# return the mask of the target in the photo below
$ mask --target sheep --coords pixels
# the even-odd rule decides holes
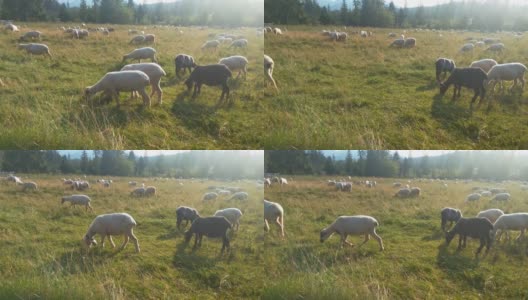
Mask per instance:
[[[156,38],[154,34],[148,34],[144,35],[144,43],[155,43]]]
[[[158,63],[156,56],[156,50],[150,47],[146,47],[142,48],[136,49],[129,53],[123,56],[122,63],[123,63],[128,59],[137,59],[139,63],[141,63],[141,59],[150,59],[154,62]]]
[[[345,32],[337,32],[335,38],[336,41],[341,41],[345,42],[348,38],[348,34]]]
[[[403,47],[406,48],[411,48],[416,46],[416,39],[414,38],[406,38],[404,41]]]
[[[491,197],[492,195],[493,194],[489,191],[484,191],[480,192],[480,195],[484,197]]]
[[[128,185],[131,186],[136,186],[137,184],[137,182],[135,181],[129,181]]]
[[[480,96],[479,107],[485,96],[486,91],[484,85],[488,77],[486,73],[482,69],[478,68],[455,68],[447,80],[440,84],[440,95],[443,96],[448,89],[450,85],[454,84],[455,87],[452,100],[454,101],[458,95],[460,98],[461,88],[464,87],[470,88],[474,90],[474,95],[471,102],[470,106],[472,109],[474,101]]]
[[[138,35],[134,37],[130,40],[129,44],[140,44],[145,42],[145,36],[141,35]]]
[[[494,43],[498,43],[500,40],[501,39],[493,38],[486,38],[483,40],[486,45],[492,44]]]
[[[328,180],[327,185],[330,186],[335,186],[336,184],[337,183],[333,180]]]
[[[78,38],[84,38],[89,36],[89,31],[84,29],[80,30],[78,30],[77,33]]]
[[[218,195],[223,196],[228,196],[232,193],[228,190],[219,190],[217,191]]]
[[[177,227],[179,229],[180,229],[181,223],[186,220],[184,227],[186,227],[190,220],[191,223],[196,219],[200,217],[200,216],[197,210],[193,208],[184,206],[181,206],[176,209]]]
[[[493,195],[500,193],[504,193],[507,191],[503,188],[491,188],[490,191]]]
[[[361,32],[360,30],[360,36],[365,38],[368,37],[368,33],[367,32],[362,30]]]
[[[342,185],[341,189],[342,191],[346,191],[351,192],[352,190],[352,183],[348,182],[344,182]]]
[[[508,193],[498,193],[490,200],[493,201],[505,201],[510,200],[511,195]]]
[[[475,46],[471,43],[466,43],[468,44],[464,44],[460,50],[460,52],[468,52],[473,50]]]
[[[481,59],[483,60],[474,61],[471,63],[469,67],[472,68],[481,68],[484,72],[488,73],[491,68],[496,65],[497,65],[497,62],[495,60],[491,59]]]
[[[280,180],[280,184],[283,185],[288,185],[288,182],[286,178],[282,178],[281,176]]]
[[[120,106],[119,97],[119,91],[137,91],[142,96],[144,105],[150,107],[150,98],[144,89],[151,83],[148,75],[141,71],[121,71],[119,72],[109,72],[104,76],[95,84],[86,88],[85,91],[85,96],[87,100],[100,91],[104,91],[112,96],[111,97],[116,99],[118,108]]]
[[[441,74],[444,73],[444,77],[446,76],[447,72],[452,73],[456,66],[455,62],[453,60],[445,58],[440,58],[435,61],[436,72],[436,78],[437,82],[441,82],[440,77]]]
[[[224,216],[220,217],[216,216],[214,217],[199,217],[195,219],[191,225],[190,229],[185,233],[185,243],[188,243],[191,239],[193,234],[195,234],[195,241],[193,249],[194,250],[201,246],[202,238],[204,236],[215,238],[216,237],[222,237],[222,241],[223,241],[221,253],[223,253],[225,249],[230,247],[230,243],[227,234],[229,229],[232,229],[232,225]]]
[[[396,33],[392,33],[392,32],[388,34],[388,37],[390,38],[394,38],[398,35]]]
[[[477,41],[475,44],[476,47],[484,47],[485,43],[482,41]]]
[[[95,234],[100,234],[102,247],[104,247],[104,240],[107,235],[111,244],[115,249],[115,245],[112,239],[111,235],[124,235],[125,238],[123,243],[119,250],[120,251],[124,249],[130,238],[134,242],[136,251],[138,254],[140,251],[138,240],[134,234],[133,229],[137,224],[131,215],[124,213],[113,213],[109,214],[98,215],[93,221],[83,239],[86,246],[90,247],[97,244],[96,240],[94,238]]]
[[[365,235],[365,240],[358,246],[361,246],[367,242],[370,238],[370,236],[374,237],[379,243],[380,251],[384,250],[382,239],[376,232],[376,227],[380,225],[377,220],[371,216],[361,215],[354,216],[340,216],[328,227],[323,229],[320,233],[320,242],[322,243],[332,235],[337,232],[341,237],[341,246],[347,244],[351,246],[355,246],[346,240],[348,235]]]
[[[273,28],[273,33],[276,35],[281,35],[283,34],[281,29],[279,28]]]
[[[274,63],[273,59],[267,55],[264,55],[264,70],[266,77],[269,81],[271,81],[277,92],[278,92],[278,88],[276,84],[276,82],[273,77]]]
[[[264,200],[264,228],[267,232],[268,231],[270,230],[269,223],[270,222],[276,223],[280,228],[281,232],[281,236],[284,237],[284,211],[282,207],[279,203],[272,202],[265,199]]]
[[[502,210],[498,209],[487,209],[489,210],[481,211],[479,212],[476,217],[488,219],[493,225],[499,217],[505,213]]]
[[[445,231],[445,227],[448,221],[452,224],[454,221],[455,223],[459,221],[459,219],[463,217],[461,211],[457,209],[448,207],[441,209],[441,225],[442,231]]]
[[[501,52],[505,49],[505,45],[502,43],[497,43],[493,44],[486,49],[486,51]]]
[[[145,193],[146,189],[144,187],[140,187],[138,188],[137,188],[131,191],[130,195],[133,196],[135,196],[140,197],[145,195]]]
[[[92,212],[94,210],[90,204],[91,200],[87,195],[75,194],[77,195],[66,196],[62,197],[61,200],[61,205],[65,202],[70,202],[72,206],[81,205],[85,206],[85,210],[86,212],[89,208]]]
[[[264,183],[265,186],[271,186],[271,180],[269,178],[265,178]]]
[[[524,75],[527,69],[527,67],[521,63],[507,63],[505,64],[498,64],[492,67],[488,73],[487,76],[488,81],[487,85],[489,90],[493,91],[496,83],[504,80],[507,81],[514,81],[513,85],[509,88],[511,93],[519,80],[521,83],[521,91],[523,91],[525,84]]]
[[[405,43],[405,39],[396,39],[388,46],[391,47],[397,47],[401,48],[404,47]]]
[[[30,32],[26,32],[23,36],[21,36],[19,40],[21,41],[25,41],[31,39],[31,40],[36,39],[41,40],[41,35],[43,34],[39,31],[28,31]]]
[[[206,201],[213,200],[217,199],[218,195],[217,193],[211,192],[209,193],[207,193],[203,195],[202,200],[202,201]]]
[[[25,182],[22,184],[23,190],[23,191],[30,190],[37,190],[38,188],[36,183],[34,182]]]
[[[72,189],[74,190],[78,190],[80,191],[88,189],[90,186],[90,184],[86,181],[73,181],[72,184]]]
[[[248,198],[248,193],[244,192],[237,192],[232,195],[232,197],[228,200],[247,200]]]
[[[496,240],[499,241],[503,232],[507,230],[521,230],[520,234],[517,238],[517,240],[524,237],[524,233],[528,226],[528,213],[512,213],[510,214],[504,214],[498,217],[493,226],[492,236],[495,237],[496,235]],[[498,237],[496,234],[500,229]],[[506,232],[508,239],[510,235]]]
[[[51,58],[53,57],[52,56],[49,49],[47,45],[43,44],[32,43],[28,44],[19,44],[18,47],[20,49],[24,49],[24,50],[31,55],[47,55]]]
[[[237,208],[226,208],[221,210],[217,210],[214,215],[218,217],[222,216],[226,218],[231,224],[234,230],[238,230],[239,226],[240,219],[243,215],[241,211]]]
[[[161,77],[166,76],[166,72],[164,71],[162,67],[155,63],[141,63],[139,64],[130,64],[123,67],[120,71],[129,71],[133,70],[140,71],[144,72],[149,78],[150,84],[152,88],[151,97],[156,93],[158,94],[158,104],[162,104],[162,98],[163,92],[161,88],[160,81],[161,83]]]
[[[222,85],[222,94],[220,99],[220,103],[224,98],[224,96],[229,99],[229,88],[227,84],[228,79],[233,76],[228,67],[222,64],[211,64],[213,65],[198,66],[192,71],[190,77],[184,82],[187,86],[189,93],[192,88],[194,84],[193,98],[195,98],[200,92],[202,84],[210,86]]]
[[[17,26],[13,24],[7,24],[6,26],[5,24],[4,30],[15,32],[19,32],[20,31],[18,27],[19,26]]]
[[[421,192],[421,189],[417,187],[412,187],[410,190],[409,198],[410,197],[416,197],[420,196]]]
[[[465,201],[467,202],[478,201],[480,199],[481,195],[478,193],[472,193],[467,196]]]
[[[145,192],[144,195],[148,197],[151,196],[155,196],[156,194],[156,187],[152,186],[149,186],[145,188]]]
[[[191,71],[198,65],[196,65],[193,57],[189,55],[185,54],[180,54],[176,56],[175,61],[175,72],[178,77],[181,69],[182,70],[183,69],[185,75],[186,70],[189,70],[189,73],[193,72]]]
[[[447,232],[445,236],[446,240],[447,247],[457,233],[459,236],[459,241],[457,250],[460,250],[461,248],[466,246],[466,240],[468,236],[474,238],[480,238],[480,245],[476,252],[477,256],[485,245],[486,247],[486,254],[489,250],[492,242],[490,234],[494,227],[488,219],[484,218],[460,218],[452,230]]]
[[[231,71],[232,72],[238,71],[237,79],[239,77],[241,73],[243,73],[245,79],[247,76],[247,67],[248,61],[246,57],[242,56],[231,56],[224,58],[220,59],[218,63],[221,64],[226,65]]]
[[[394,196],[395,197],[406,198],[410,196],[411,192],[412,191],[408,188],[403,188],[399,190]]]
[[[217,40],[206,41],[201,47],[202,52],[203,51],[207,49],[213,49],[215,52],[220,44],[221,43]]]
[[[237,48],[247,48],[248,43],[247,39],[238,39],[233,41],[228,48],[232,48],[230,47]]]
[[[395,182],[394,184],[393,182],[393,187],[401,187],[401,183],[397,182]]]

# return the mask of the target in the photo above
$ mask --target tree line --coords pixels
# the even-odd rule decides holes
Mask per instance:
[[[327,155],[322,151],[304,151],[290,150],[280,151],[265,151],[265,172],[270,173],[276,173],[294,175],[319,175],[342,176],[377,177],[430,178],[453,179],[478,179],[501,180],[513,179],[528,180],[528,154],[512,151],[460,151],[437,156],[409,157],[402,157],[399,152],[370,150],[348,151],[345,159],[337,159],[333,156]]]
[[[263,11],[260,3],[260,9],[255,1],[247,0],[230,0],[226,1],[206,0],[181,0],[176,2],[148,4],[138,4],[133,0],[93,0],[89,3],[85,0],[81,0],[79,6],[72,7],[67,3],[61,3],[56,0],[0,0],[0,15],[2,19],[28,22],[47,21],[99,23],[124,24],[168,24],[185,26],[192,25],[231,26],[262,26]]]
[[[523,31],[528,30],[528,17],[525,12],[528,7],[512,4],[507,1],[487,1],[483,2],[471,1],[450,1],[449,3],[430,7],[419,6],[414,8],[398,7],[392,1],[388,2],[381,0],[342,0],[340,8],[321,5],[315,0],[265,0],[265,22],[277,24],[342,25],[348,26],[413,28],[460,29],[492,31],[503,30],[512,30]]]
[[[146,156],[138,156],[132,151],[103,150],[83,151],[80,157],[74,159],[68,154],[62,154],[55,150],[39,151],[23,151],[0,151],[0,164],[3,172],[26,173],[66,174],[113,176],[147,176],[183,178],[209,178],[226,179],[261,178],[263,173],[263,166],[262,155],[254,154],[244,151],[195,151],[185,152],[173,155],[162,155],[150,157]]]

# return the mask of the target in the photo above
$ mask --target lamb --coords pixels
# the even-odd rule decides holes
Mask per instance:
[[[486,51],[501,52],[505,49],[505,45],[502,43],[496,43],[492,45],[486,49]]]
[[[464,44],[460,50],[460,52],[468,52],[473,50],[475,46],[471,43],[466,43],[468,44]]]
[[[443,96],[449,87],[450,85],[454,84],[453,102],[456,98],[458,92],[458,97],[460,97],[461,89],[462,87],[466,87],[474,90],[474,95],[471,102],[470,106],[472,109],[474,101],[480,96],[479,107],[485,96],[485,89],[484,84],[488,77],[486,73],[482,69],[478,68],[455,68],[449,78],[440,85],[440,94]]]
[[[246,57],[242,56],[231,56],[229,57],[223,58],[217,63],[226,65],[231,71],[232,72],[238,71],[237,79],[239,77],[241,73],[243,73],[245,79],[247,76],[247,67],[248,61]]]
[[[185,233],[185,242],[188,243],[191,239],[193,234],[195,234],[195,241],[194,245],[193,250],[197,249],[197,247],[201,246],[202,239],[204,235],[213,238],[217,237],[221,237],[223,242],[222,247],[221,253],[223,253],[225,249],[230,247],[230,243],[227,234],[229,229],[233,228],[231,224],[225,217],[216,217],[199,217],[195,219],[191,225],[190,229]]]
[[[281,236],[284,237],[284,211],[282,207],[279,203],[272,202],[265,199],[264,200],[264,219],[265,225],[264,227],[266,231],[270,230],[269,226],[269,222],[272,222],[277,224],[280,228],[281,232]]]
[[[469,67],[472,68],[481,68],[484,72],[488,73],[491,68],[496,65],[497,65],[497,62],[495,60],[491,59],[484,59],[476,61],[475,61],[471,63]]]
[[[288,182],[286,178],[282,178],[281,176],[280,180],[280,184],[283,185],[287,185],[288,183]]]
[[[441,225],[442,231],[445,231],[445,227],[448,221],[452,224],[454,221],[455,223],[459,221],[459,219],[463,217],[461,211],[458,209],[448,207],[441,209]]]
[[[136,35],[138,36],[133,37],[129,43],[130,44],[140,44],[145,42],[145,36],[141,35]]]
[[[493,201],[505,201],[510,200],[511,195],[508,193],[498,193],[490,200]]]
[[[361,246],[367,242],[370,238],[370,236],[374,237],[379,243],[380,251],[384,250],[383,242],[380,236],[376,233],[375,228],[380,225],[377,220],[371,216],[361,215],[354,216],[340,216],[328,227],[323,229],[320,233],[320,242],[322,243],[332,235],[337,232],[341,237],[341,246],[347,244],[351,246],[355,246],[346,240],[348,235],[365,235],[365,240],[358,246]]]
[[[62,205],[65,202],[70,202],[72,206],[81,205],[85,206],[85,210],[86,212],[89,208],[92,212],[94,210],[90,204],[91,200],[87,195],[75,194],[77,195],[66,196],[62,197],[61,202]]]
[[[123,58],[122,62],[124,63],[127,59],[137,59],[139,63],[141,63],[141,59],[150,59],[154,62],[158,63],[156,56],[156,50],[152,48],[148,47],[143,47],[145,48],[140,48],[134,50],[128,54],[124,55]]]
[[[248,198],[248,193],[244,192],[237,192],[232,195],[232,197],[228,200],[247,200]]]
[[[206,201],[213,200],[217,199],[218,195],[217,193],[211,192],[209,193],[207,193],[203,195],[202,200],[202,201]]]
[[[193,70],[189,78],[185,82],[188,88],[189,93],[192,88],[194,84],[193,98],[195,98],[200,92],[202,84],[210,86],[222,85],[222,94],[220,100],[221,103],[224,98],[224,96],[229,97],[229,88],[227,84],[228,79],[233,76],[228,67],[222,64],[211,64],[213,65],[198,66]]]
[[[487,209],[489,210],[481,211],[479,212],[476,217],[489,219],[488,220],[493,224],[494,224],[498,218],[504,214],[504,213],[502,210],[498,209]]]
[[[154,196],[156,195],[156,187],[152,186],[149,186],[145,188],[145,193],[143,194],[147,197]]]
[[[416,197],[420,196],[421,192],[421,189],[417,187],[412,187],[410,190],[409,198],[410,197]]]
[[[416,39],[414,38],[406,38],[404,41],[403,47],[406,48],[411,48],[416,46]]]
[[[184,206],[181,206],[176,209],[177,227],[179,230],[180,226],[183,221],[187,221],[186,222],[184,227],[186,227],[190,220],[191,223],[196,219],[200,217],[200,216],[197,210],[193,208]]]
[[[489,250],[492,242],[490,234],[494,227],[488,219],[484,218],[460,218],[452,230],[446,233],[446,245],[448,246],[453,238],[457,233],[459,236],[459,241],[457,250],[460,250],[461,248],[466,246],[466,240],[468,236],[474,238],[480,238],[480,245],[476,252],[477,256],[485,245],[486,247],[486,254]]]
[[[37,190],[38,188],[37,189],[37,184],[34,182],[24,182],[22,186],[23,187],[23,191],[30,190]]]
[[[52,56],[47,45],[43,44],[31,43],[29,44],[19,44],[18,47],[19,49],[23,49],[27,51],[30,55],[47,55],[51,58],[53,57]]]
[[[266,77],[269,81],[271,81],[277,92],[278,92],[278,88],[275,81],[273,77],[274,63],[273,59],[267,55],[264,55],[264,69]]]
[[[243,215],[241,211],[237,208],[225,208],[227,209],[217,210],[214,215],[214,216],[219,217],[223,216],[224,217],[231,223],[232,227],[234,230],[238,230],[239,226],[240,219]]]
[[[444,78],[447,73],[447,72],[452,73],[456,66],[455,62],[453,60],[445,58],[440,58],[435,61],[436,72],[436,78],[437,82],[441,82],[440,77],[440,76],[443,72],[444,76]]]
[[[201,47],[201,49],[202,51],[206,49],[213,49],[215,52],[220,44],[221,43],[217,40],[212,40],[204,43]]]
[[[145,195],[145,191],[146,191],[144,187],[140,187],[135,189],[130,193],[131,196],[135,196],[140,197]]]
[[[119,97],[119,91],[137,91],[142,96],[144,105],[150,107],[150,98],[144,89],[151,83],[148,75],[141,71],[121,71],[119,72],[109,72],[98,81],[95,85],[87,87],[85,90],[85,95],[88,100],[98,92],[103,91],[111,95],[111,97],[116,99],[118,108],[120,106]]]
[[[478,193],[473,193],[467,196],[465,201],[467,202],[478,201],[480,199],[481,195]]]
[[[527,67],[521,63],[507,63],[505,64],[497,64],[491,68],[487,75],[488,83],[488,89],[493,91],[496,83],[504,80],[509,81],[514,81],[513,85],[509,88],[511,93],[519,80],[521,83],[521,92],[524,88],[525,84],[524,75],[527,69]]]
[[[228,48],[232,48],[230,47],[236,48],[234,47],[241,48],[247,48],[248,43],[247,39],[238,39],[233,41]]]
[[[115,249],[115,245],[112,239],[111,235],[124,235],[125,238],[123,243],[119,250],[120,251],[124,249],[130,238],[134,242],[136,251],[138,254],[140,251],[138,240],[134,234],[133,229],[137,224],[131,215],[124,213],[113,213],[109,214],[98,215],[93,221],[83,239],[83,240],[87,247],[98,244],[94,238],[95,234],[100,234],[102,247],[104,247],[104,240],[107,235],[111,244]]]
[[[21,41],[25,41],[31,39],[41,39],[41,32],[39,31],[28,31],[30,32],[26,32],[23,36],[21,36],[19,40]]]
[[[155,63],[141,63],[139,64],[130,64],[123,67],[120,71],[129,71],[133,70],[140,71],[144,72],[149,78],[150,84],[152,88],[151,97],[156,93],[158,94],[158,103],[161,104],[163,92],[160,84],[162,76],[166,76],[166,72],[164,71],[162,67]]]
[[[180,54],[176,56],[175,61],[175,72],[178,77],[181,69],[182,70],[183,68],[184,74],[188,69],[190,74],[192,71],[197,65],[196,65],[193,57],[189,55],[185,54]]]
[[[499,217],[496,221],[493,226],[492,236],[495,237],[496,233],[500,230],[499,234],[496,238],[497,241],[500,241],[501,236],[504,231],[509,230],[521,230],[520,234],[517,238],[517,240],[524,237],[524,233],[528,226],[528,213],[514,213],[510,214],[504,214]],[[507,232],[506,233],[509,239],[509,236]]]
[[[412,191],[408,188],[403,188],[399,190],[394,196],[395,197],[406,198],[410,196],[411,192]]]

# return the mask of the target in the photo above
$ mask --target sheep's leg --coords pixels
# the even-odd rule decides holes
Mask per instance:
[[[485,239],[486,238],[482,237],[480,239],[480,245],[476,252],[476,256],[477,255],[480,253],[486,242],[485,243]]]
[[[265,231],[269,231],[270,228],[269,227],[268,221],[266,219],[264,220],[265,222],[264,227]]]
[[[444,220],[442,220],[441,225],[442,232],[443,230],[445,233],[445,226],[447,222]]]
[[[203,234],[199,234],[198,237],[199,235],[198,247],[201,247],[202,245]]]
[[[194,88],[192,97],[193,99],[196,98],[197,94],[198,94],[198,90],[199,84],[197,81],[194,85]]]
[[[198,233],[195,233],[195,238],[193,248],[194,251],[197,247],[198,241],[198,235],[199,237]]]
[[[132,227],[129,234],[130,235],[126,236],[131,238],[133,242],[137,253],[141,252],[140,251],[140,249],[137,237],[134,235]]]
[[[370,233],[370,235],[372,235],[378,242],[380,247],[380,251],[383,251],[384,249],[382,238],[376,233],[376,232],[374,227]]]
[[[101,243],[102,248],[104,248],[104,244],[106,236],[106,235],[103,234],[102,236]]]
[[[517,84],[517,78],[515,78],[512,85],[509,90],[510,92],[511,93],[512,93]]]
[[[501,230],[499,230],[499,233],[496,238],[497,241],[500,241],[503,231]]]
[[[116,245],[115,244],[113,240],[111,235],[108,235],[108,238],[113,248],[115,248]]]
[[[459,235],[459,240],[457,250],[458,251],[459,249],[460,251],[462,247],[462,243],[463,237],[460,233]]]
[[[129,235],[125,234],[125,238],[123,243],[119,250],[123,250],[126,246],[129,240]]]
[[[142,89],[138,90],[140,95],[142,96],[144,104],[144,106],[146,106],[150,107],[151,105],[151,103],[150,98],[146,92],[144,86]]]
[[[525,81],[524,76],[521,76],[519,79],[519,80],[521,83],[521,94],[524,89],[525,85]]]
[[[453,97],[452,96],[452,101],[455,101],[456,97],[457,90],[457,86],[455,84],[454,88]]]
[[[463,238],[463,248],[466,248],[467,236],[468,235],[464,235]]]
[[[176,223],[178,231],[179,229],[180,231],[180,227],[182,220],[181,219],[177,219],[177,223]]]
[[[160,81],[158,81],[158,83],[156,87],[157,88],[158,96],[158,104],[162,104],[162,98],[163,92],[160,85]]]
[[[525,229],[522,229],[518,237],[517,236],[517,240],[520,240],[522,238],[523,240],[524,236]]]
[[[365,234],[365,238],[364,241],[358,246],[360,247],[364,244],[368,242],[370,239],[370,234],[368,233]]]

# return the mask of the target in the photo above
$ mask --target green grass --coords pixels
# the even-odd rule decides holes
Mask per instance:
[[[16,48],[19,33],[1,32],[0,73],[6,86],[0,89],[0,125],[3,129],[0,138],[0,148],[45,149],[79,148],[118,149],[160,148],[167,149],[198,149],[211,148],[234,149],[257,148],[260,143],[258,136],[253,134],[255,129],[262,130],[264,125],[262,110],[262,65],[263,37],[257,37],[253,28],[233,29],[219,29],[181,28],[183,35],[172,29],[146,27],[144,32],[156,34],[157,42],[153,47],[157,50],[160,64],[168,74],[162,79],[163,105],[157,105],[157,99],[152,100],[152,109],[143,109],[141,99],[128,100],[129,93],[121,93],[121,108],[117,109],[115,101],[104,105],[100,95],[90,102],[86,102],[83,97],[84,87],[95,84],[106,72],[119,70],[122,66],[122,56],[138,47],[127,44],[132,37],[126,33],[130,26],[115,26],[116,32],[107,37],[92,33],[87,40],[72,40],[56,28],[65,24],[45,23],[23,23],[22,32],[32,29],[43,31],[43,42],[49,46],[54,59],[35,56],[31,58],[23,51]],[[197,63],[201,65],[215,63],[222,57],[233,55],[245,55],[249,60],[247,80],[240,78],[230,80],[232,104],[215,109],[222,90],[217,87],[204,87],[200,96],[192,102],[183,82],[189,74],[176,78],[173,59],[180,53],[193,55]],[[247,50],[229,50],[225,44],[217,53],[200,51],[200,47],[208,38],[208,34],[226,32],[244,35],[250,42]]]
[[[285,224],[286,238],[281,240],[276,224],[265,238],[265,265],[268,274],[262,299],[440,299],[452,298],[469,299],[519,299],[528,297],[528,275],[524,271],[528,263],[526,239],[519,243],[513,241],[494,244],[488,255],[476,258],[474,254],[480,243],[476,240],[468,240],[468,247],[457,253],[458,237],[453,240],[449,247],[445,247],[445,239],[440,227],[440,210],[447,206],[460,208],[465,216],[475,216],[479,211],[493,207],[500,208],[506,212],[518,212],[527,211],[526,192],[521,190],[518,183],[509,183],[505,185],[512,196],[511,202],[494,204],[486,197],[475,203],[464,203],[465,197],[470,193],[473,186],[495,186],[499,184],[476,182],[470,184],[449,182],[446,190],[440,182],[414,182],[410,184],[422,188],[422,195],[417,199],[400,199],[392,197],[396,190],[392,185],[393,180],[378,180],[378,187],[371,189],[355,186],[351,193],[337,192],[326,184],[327,177],[295,177],[288,186],[266,188],[265,195],[266,199],[280,203],[285,211]],[[381,223],[376,232],[383,238],[385,251],[381,252],[376,241],[372,239],[361,247],[340,247],[339,235],[334,235],[321,245],[319,238],[319,231],[328,226],[340,215],[354,215],[363,214],[375,217]],[[347,240],[357,245],[363,241],[363,236],[349,236]]]
[[[454,58],[458,67],[468,66],[473,60],[492,57],[500,63],[520,61],[526,64],[528,59],[528,38],[518,39],[507,33],[494,34],[442,32],[442,38],[438,33],[412,30],[405,35],[417,38],[417,47],[413,49],[393,49],[388,47],[392,40],[387,37],[389,32],[402,32],[398,29],[371,29],[375,35],[369,39],[350,34],[347,43],[334,43],[321,35],[322,27],[290,26],[284,36],[265,35],[265,52],[275,60],[274,76],[281,90],[277,95],[269,85],[265,90],[265,96],[274,113],[270,118],[270,133],[264,137],[262,143],[266,149],[283,149],[287,148],[304,149],[322,148],[327,149],[509,149],[527,148],[528,123],[524,121],[528,112],[526,105],[528,97],[517,90],[514,95],[496,92],[486,100],[492,100],[491,108],[485,102],[479,110],[470,111],[469,106],[473,92],[465,88],[460,99],[451,103],[452,87],[442,99],[435,81],[435,60],[439,57]],[[467,37],[479,38],[487,36],[500,37],[508,49],[502,54],[487,53],[482,49],[475,49],[474,53],[462,54],[458,52]]]
[[[183,180],[183,187],[175,180],[131,179],[158,187],[158,195],[153,198],[134,198],[129,196],[128,178],[114,178],[114,184],[106,189],[96,184],[85,193],[92,198],[94,213],[60,204],[60,196],[73,193],[64,187],[59,177],[30,175],[29,178],[39,184],[39,192],[21,192],[21,188],[4,182],[0,186],[0,200],[2,207],[0,214],[0,241],[2,248],[0,259],[0,299],[209,299],[221,299],[256,298],[261,292],[264,282],[262,259],[263,250],[262,215],[262,190],[258,190],[253,182],[223,182]],[[221,240],[204,237],[202,247],[193,253],[191,249],[193,241],[187,246],[183,240],[183,231],[176,230],[175,209],[181,205],[196,207],[203,216],[212,215],[218,208],[239,207],[243,212],[239,231],[232,234],[230,251],[220,256]],[[134,231],[139,241],[141,252],[136,254],[132,242],[122,251],[118,252],[107,242],[104,249],[99,245],[87,253],[81,249],[81,240],[95,215],[112,212],[129,212],[138,224]],[[247,202],[219,200],[206,204],[200,200],[208,185],[226,185],[239,186],[248,191],[250,198]],[[115,236],[116,247],[120,246],[124,238]]]

